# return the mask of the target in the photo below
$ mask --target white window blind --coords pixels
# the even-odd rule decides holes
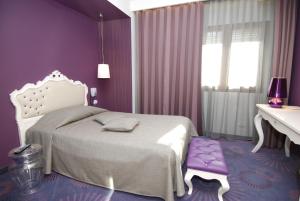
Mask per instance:
[[[248,23],[246,24],[228,25],[212,27],[209,28],[204,37],[202,52],[202,86],[213,87],[220,90],[227,89],[254,88],[256,87],[258,73],[261,58],[260,55],[264,33],[263,26],[259,23]]]

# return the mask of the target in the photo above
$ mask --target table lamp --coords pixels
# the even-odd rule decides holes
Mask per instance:
[[[284,78],[273,77],[270,84],[268,91],[268,97],[270,98],[269,101],[268,100],[270,106],[274,108],[281,108],[284,103],[284,98],[287,98],[287,80],[288,79]]]

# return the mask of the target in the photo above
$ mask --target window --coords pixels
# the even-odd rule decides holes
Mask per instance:
[[[213,87],[219,89],[230,89],[251,88],[255,88],[256,86],[260,62],[261,40],[263,33],[260,25],[256,23],[257,24],[232,25],[228,25],[216,27],[210,27],[205,36],[202,48],[202,86]]]
[[[202,50],[202,85],[207,86],[213,87],[214,86],[218,86],[219,84],[221,74],[222,58],[223,45],[222,42],[222,32],[220,31],[211,31],[207,33],[206,41],[204,45],[203,43]]]

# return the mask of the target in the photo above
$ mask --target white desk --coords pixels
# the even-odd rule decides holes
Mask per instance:
[[[300,107],[292,106],[284,106],[281,108],[272,108],[268,105],[264,104],[257,104],[258,112],[254,119],[255,126],[257,130],[259,136],[259,140],[257,144],[252,151],[254,153],[260,149],[262,145],[264,140],[264,136],[261,123],[262,119],[268,120],[269,123],[277,130],[287,136],[285,142],[285,152],[287,157],[291,156],[290,155],[290,142],[292,141],[296,144],[300,144]]]

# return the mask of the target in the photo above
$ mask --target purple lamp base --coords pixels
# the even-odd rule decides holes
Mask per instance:
[[[270,106],[270,107],[275,108],[282,108],[282,107],[284,103],[284,101],[280,98],[271,98],[268,102]]]

